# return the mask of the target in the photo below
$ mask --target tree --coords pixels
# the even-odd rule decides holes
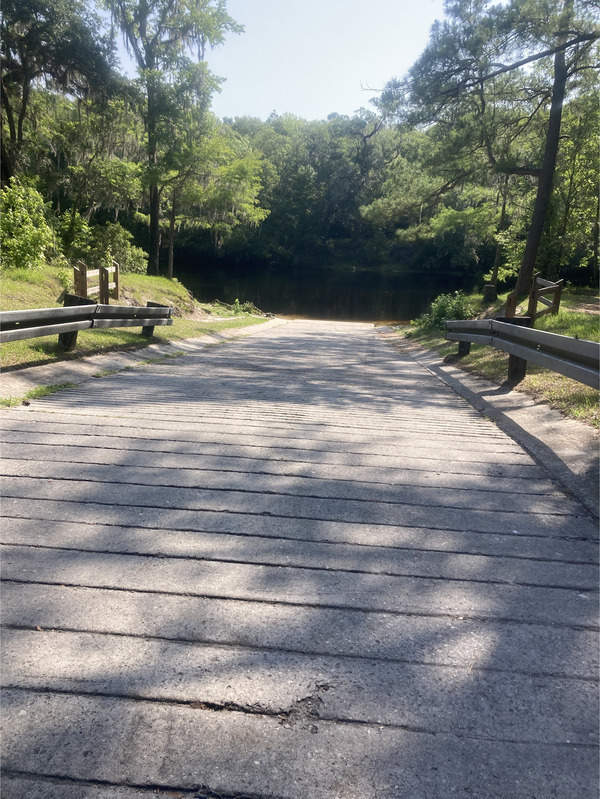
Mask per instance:
[[[242,28],[227,14],[225,0],[140,0],[104,0],[122,31],[129,49],[137,64],[138,72],[146,94],[147,164],[150,221],[149,226],[149,274],[158,274],[160,238],[161,189],[160,167],[161,124],[169,118],[168,88],[181,69],[190,65],[190,52],[195,48],[197,61],[203,61],[206,46],[215,46],[222,43],[227,32],[241,32]]]
[[[551,195],[560,137],[562,110],[568,91],[576,92],[581,75],[598,67],[593,55],[600,32],[596,3],[586,0],[564,0],[558,5],[539,0],[513,0],[504,6],[489,6],[488,0],[452,0],[446,4],[447,20],[434,24],[428,46],[403,82],[390,83],[379,104],[413,124],[440,126],[448,142],[456,146],[457,156],[446,161],[454,170],[454,182],[475,179],[471,165],[485,158],[487,170],[498,175],[527,175],[537,180],[537,191],[516,289],[523,294],[529,290]],[[521,148],[524,137],[530,145],[533,129],[544,146],[537,151]]]
[[[575,17],[574,0],[565,0],[561,13],[557,20],[549,44],[553,44],[553,82],[543,158],[539,174],[536,199],[522,262],[517,281],[516,290],[519,295],[527,294],[530,290],[538,252],[553,188],[553,184],[560,138],[562,116],[569,77],[575,77],[581,69],[591,68],[585,58],[591,49],[590,45],[600,37],[599,20],[596,20],[596,31],[585,30],[583,21]],[[544,57],[538,53],[538,58]]]
[[[247,234],[242,242],[240,235],[235,237],[239,248],[259,260],[294,266],[337,259],[347,262],[381,258],[371,224],[361,215],[361,207],[374,199],[382,179],[384,165],[394,154],[397,136],[390,130],[380,130],[374,115],[364,114],[350,117],[333,114],[325,121],[307,121],[291,115],[273,115],[265,122],[248,117],[227,121],[235,132],[249,139],[252,147],[263,155],[262,188],[259,197],[260,206],[271,211],[265,222],[250,233],[246,227],[242,232]]]
[[[223,244],[239,225],[258,226],[270,213],[259,205],[257,198],[261,188],[262,159],[249,145],[245,139],[210,116],[202,120],[202,126],[193,125],[180,131],[179,146],[170,152],[170,171],[166,173],[163,194],[169,217],[169,254],[167,276],[173,277],[174,243],[176,230],[192,231],[200,229],[210,231],[215,255],[219,255]],[[185,118],[192,123],[193,114]]]
[[[597,286],[598,211],[600,174],[600,166],[598,154],[600,123],[600,114],[595,87],[590,87],[586,92],[581,86],[578,93],[564,108],[561,126],[561,140],[554,180],[554,189],[546,218],[544,234],[538,255],[537,266],[547,278],[555,280],[559,277],[558,270],[559,264],[570,276],[581,267],[591,269],[592,276]]]
[[[2,52],[2,181],[18,172],[33,88],[44,81],[53,89],[78,97],[97,96],[114,86],[114,50],[110,39],[102,34],[99,18],[88,10],[82,0],[7,0],[3,3],[0,33]]]

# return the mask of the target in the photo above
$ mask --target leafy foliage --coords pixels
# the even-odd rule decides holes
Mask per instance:
[[[118,223],[109,223],[103,226],[95,226],[91,233],[90,261],[94,265],[98,265],[107,258],[116,260],[122,273],[130,273],[145,274],[147,266],[147,253],[141,248],[132,243],[133,235]]]
[[[91,261],[114,256],[124,270],[140,272],[143,257],[172,278],[179,253],[206,265],[259,264],[293,273],[311,266],[435,273],[474,283],[485,277],[499,285],[512,285],[523,261],[534,212],[549,123],[557,52],[565,52],[565,96],[552,190],[535,265],[545,278],[598,281],[598,108],[596,89],[598,25],[597,6],[592,0],[564,0],[554,4],[536,0],[511,0],[496,6],[484,0],[449,0],[445,19],[433,26],[428,46],[404,79],[390,81],[373,112],[309,121],[289,115],[219,121],[210,112],[210,98],[220,85],[204,60],[204,49],[222,43],[226,34],[242,30],[227,14],[225,0],[140,3],[136,0],[102,0],[122,32],[139,69],[136,81],[114,75],[114,44],[90,6],[81,0],[6,0],[2,22],[2,104],[3,180],[15,173],[25,186],[31,179],[50,209],[61,257]]]
[[[419,318],[410,323],[415,327],[421,329],[443,328],[446,320],[459,320],[468,319],[473,317],[477,314],[474,307],[462,291],[457,292],[439,295],[431,304],[429,312],[420,316]]]
[[[7,0],[3,2],[0,29],[2,48],[2,103],[3,123],[7,129],[3,131],[2,166],[3,180],[20,172],[27,141],[25,129],[30,119],[32,90],[43,80],[52,88],[81,98],[93,93],[97,99],[111,91],[117,82],[113,67],[113,44],[103,32],[99,17],[89,10],[83,0],[28,0],[27,4],[20,0]]]
[[[54,244],[54,236],[46,218],[46,208],[42,197],[36,189],[22,184],[15,178],[11,178],[9,182],[2,188],[0,200],[0,228],[3,269],[37,269],[44,265],[46,256]]]

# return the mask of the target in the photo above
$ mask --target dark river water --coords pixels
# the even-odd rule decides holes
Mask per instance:
[[[343,272],[330,269],[313,269],[297,270],[295,274],[274,271],[244,272],[232,269],[212,270],[204,274],[198,271],[177,271],[177,277],[194,295],[199,301],[210,302],[216,299],[229,303],[251,301],[262,311],[284,316],[297,316],[307,318],[381,322],[408,321],[427,311],[432,300],[440,294],[470,288],[454,276],[417,274],[413,273],[400,275],[374,271]]]

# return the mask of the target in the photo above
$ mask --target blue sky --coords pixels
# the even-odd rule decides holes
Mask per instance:
[[[221,92],[213,98],[213,111],[218,117],[255,116],[265,120],[273,110],[279,114],[289,113],[308,119],[324,119],[331,113],[351,115],[361,107],[369,107],[369,102],[390,78],[403,76],[426,46],[433,21],[443,18],[443,0],[282,0],[227,0],[228,13],[246,28],[244,34],[228,36],[224,45],[206,54],[208,65],[214,73],[227,79]]]

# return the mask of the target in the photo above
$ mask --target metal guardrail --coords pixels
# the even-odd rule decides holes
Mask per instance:
[[[83,304],[72,304],[68,307],[34,309],[0,312],[0,343],[57,334],[61,337],[65,334],[75,334],[75,338],[62,339],[61,343],[68,349],[75,347],[76,335],[79,330],[118,327],[142,326],[142,335],[151,336],[156,325],[172,325],[172,307],[149,303],[147,307],[137,306],[124,306],[97,304],[91,301],[70,295],[71,300],[79,301]]]
[[[591,387],[598,388],[600,372],[600,343],[573,338],[491,319],[446,321],[446,339],[453,341],[475,343],[491,346],[525,362],[532,362],[564,375]],[[521,379],[526,374],[523,368]]]

